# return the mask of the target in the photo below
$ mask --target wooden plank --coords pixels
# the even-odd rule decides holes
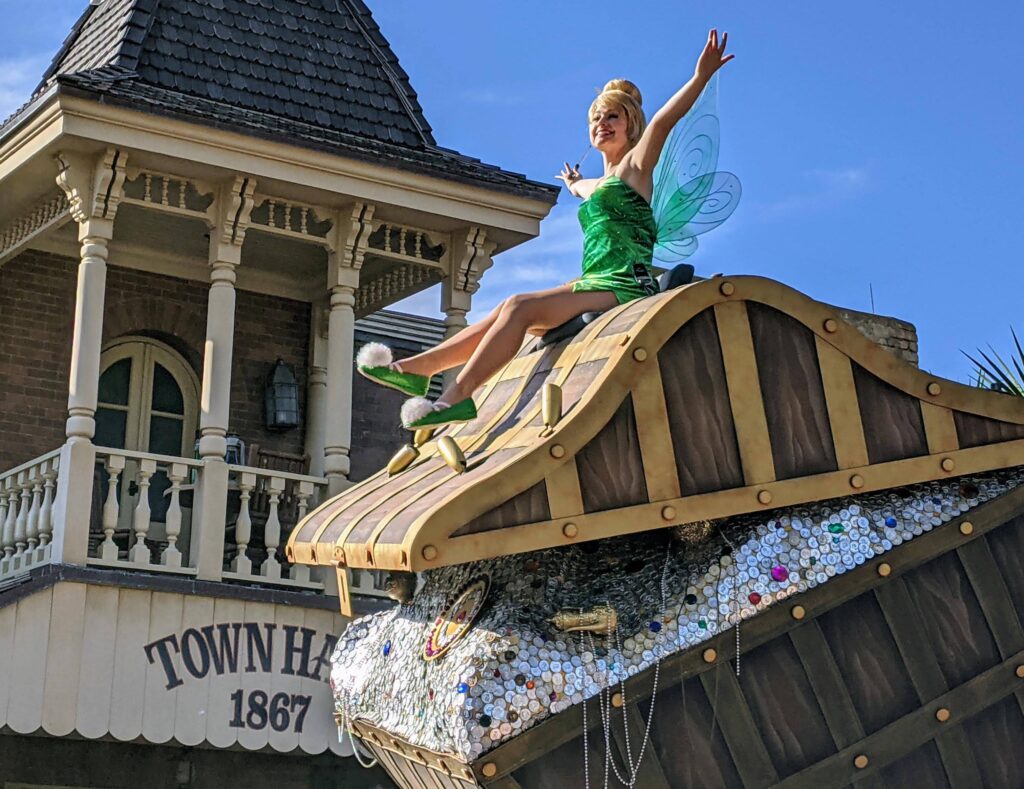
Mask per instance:
[[[871,735],[777,784],[777,789],[817,789],[824,786],[842,786],[868,777],[934,738],[942,750],[942,738],[952,733],[964,736],[960,724],[1011,693],[1022,681],[1014,676],[1014,670],[1024,658],[1024,652],[1018,652],[1009,659],[936,698]],[[975,767],[973,774],[950,776],[952,787],[983,785]],[[853,758],[862,754],[868,757],[868,767],[857,770]],[[946,708],[952,714],[946,722],[939,722],[935,715],[939,708]],[[1007,758],[1015,758],[1017,754],[1007,754]]]
[[[636,767],[635,779],[636,785],[648,789],[671,789],[652,742],[648,741],[639,764],[636,763],[644,737],[646,722],[635,704],[629,704],[622,708],[624,720],[621,725],[615,721],[614,709],[612,715],[611,728],[620,759],[618,763],[626,769],[619,769],[625,777],[633,777],[629,767],[631,756]],[[625,727],[629,726],[629,748],[626,747]]]
[[[13,655],[15,636],[17,604],[8,604],[0,609],[0,666],[10,667],[13,663]],[[0,727],[6,724],[9,697],[13,672],[9,670],[0,670]]]
[[[178,702],[181,686],[176,683],[190,682],[191,678],[184,670],[181,657],[181,648],[184,596],[172,593],[154,592],[149,599],[148,630],[138,657],[146,665],[143,682],[141,731],[146,740],[153,743],[166,743],[174,737]],[[163,659],[168,659],[172,669],[170,678]]]
[[[712,670],[700,674],[701,683],[716,709],[718,722],[738,772],[746,789],[769,786],[779,779],[730,664],[722,662]]]
[[[941,407],[926,401],[921,401],[921,411],[927,442],[929,454],[937,454],[958,449],[959,443],[953,417],[953,413],[950,409]]]
[[[76,728],[77,702],[83,649],[87,586],[79,583],[58,583],[53,589],[53,600],[46,654],[38,657],[45,665],[45,683],[43,697],[42,728],[53,736],[66,736]]]
[[[646,486],[646,474],[637,439],[637,423],[631,398],[627,396],[608,423],[576,455],[576,459],[585,512],[614,510],[621,506],[645,503],[650,499]]]
[[[325,610],[307,609],[305,613],[305,626],[315,631],[308,671],[310,676],[301,679],[298,693],[310,697],[310,705],[303,724],[303,730],[298,735],[298,745],[305,753],[318,754],[332,747],[332,741],[337,742],[336,729],[333,718],[333,699],[329,685],[331,667],[329,663],[321,665],[317,662],[326,636],[336,636],[342,632],[344,626],[337,614]]]
[[[869,459],[874,464],[911,457],[928,455],[928,448],[921,411],[922,401],[892,385],[859,365],[853,365],[853,373]]]
[[[583,513],[583,502],[575,456],[572,456],[564,463],[554,469],[546,478],[547,493],[550,510],[551,518],[557,520]]]
[[[96,739],[107,734],[109,730],[111,697],[115,680],[114,673],[119,592],[116,587],[92,585],[87,588],[83,627],[85,635],[79,673],[79,687],[76,707],[77,731],[86,738]]]
[[[645,362],[644,368],[633,386],[632,395],[637,430],[649,499],[653,501],[679,497],[681,492],[665,397],[658,354],[651,354]]]
[[[771,446],[750,326],[745,304],[737,301],[715,305],[715,315],[721,346],[730,402],[746,485],[752,485],[770,482],[776,479]]]
[[[841,749],[863,738],[865,733],[854,706],[851,696],[820,627],[816,621],[811,621],[789,632],[789,636],[803,666],[836,746]]]
[[[919,615],[902,578],[896,578],[874,591],[921,702],[926,704],[947,691],[948,686],[933,652]],[[981,781],[976,762],[962,729],[948,729],[935,738],[948,776],[953,786],[980,786]]]
[[[243,621],[253,628],[253,633],[245,632],[246,642],[244,652],[247,656],[242,672],[241,690],[243,707],[243,724],[247,714],[249,700],[253,691],[264,689],[268,684],[268,678],[258,656],[257,638],[264,643],[271,660],[270,671],[277,671],[280,667],[274,663],[274,653],[281,648],[277,641],[283,635],[274,629],[268,632],[264,625],[267,623],[275,625],[275,605],[250,601],[246,601]],[[268,745],[268,734],[267,727],[259,728],[244,725],[238,729],[238,744],[248,750],[258,750]],[[254,639],[253,643],[248,642],[250,637]]]
[[[139,654],[139,645],[148,643],[152,593],[148,591],[121,588],[118,597],[114,675],[110,709],[110,734],[120,741],[133,740],[142,734],[144,717],[146,682],[148,670],[145,656]]]
[[[186,596],[183,601],[180,642],[183,685],[177,689],[177,710],[175,716],[174,738],[183,745],[194,747],[206,739],[206,724],[209,702],[210,666],[204,676],[194,676],[189,670],[189,660],[202,673],[202,658],[205,639],[200,630],[213,620],[214,598]]]
[[[815,341],[832,436],[839,470],[866,466],[869,462],[850,359],[838,349],[816,335]]]
[[[51,607],[53,598],[53,587],[18,601],[13,658],[5,670],[9,671],[14,679],[9,694],[7,725],[14,731],[21,734],[33,733],[40,727],[45,678],[46,658],[50,628]]]
[[[214,602],[212,625],[211,665],[206,714],[206,741],[218,748],[228,748],[237,742],[238,729],[229,725],[234,716],[234,704],[230,697],[241,685],[242,660],[244,655],[244,644],[239,643],[235,651],[223,645],[218,625],[244,622],[245,601],[218,597]],[[218,673],[213,658],[215,646],[224,670]],[[235,636],[239,642],[245,638],[241,627]],[[236,655],[238,659],[232,671],[231,661]]]

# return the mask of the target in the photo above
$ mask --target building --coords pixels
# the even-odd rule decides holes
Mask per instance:
[[[411,352],[463,327],[481,278],[497,254],[536,235],[557,190],[437,146],[406,74],[361,0],[97,0],[88,5],[29,101],[0,127],[0,635],[0,778],[33,785],[186,786],[255,785],[257,777],[283,787],[362,785],[335,734],[324,662],[342,628],[336,574],[285,562],[282,547],[294,523],[318,503],[378,467],[400,438],[391,418],[399,401],[352,379],[355,345],[383,333]],[[390,304],[440,282],[443,324],[381,311]],[[372,572],[352,578],[353,591],[380,591]]]

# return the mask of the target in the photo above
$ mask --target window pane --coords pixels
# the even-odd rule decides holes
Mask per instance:
[[[177,383],[171,374],[160,364],[154,363],[154,381],[153,386],[152,409],[157,411],[184,415],[183,395]]]
[[[127,413],[123,411],[116,411],[101,406],[96,411],[96,427],[94,442],[97,446],[101,446],[121,449],[125,449]]]
[[[152,416],[150,423],[150,435],[148,451],[153,453],[174,456],[180,456],[182,452],[183,426],[183,420],[171,417]]]
[[[128,405],[131,365],[131,358],[125,358],[113,364],[104,371],[99,380],[98,397],[99,402],[104,403],[123,405]]]

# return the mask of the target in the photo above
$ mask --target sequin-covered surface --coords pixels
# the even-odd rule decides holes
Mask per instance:
[[[732,519],[699,547],[673,541],[667,530],[447,567],[425,573],[424,585],[409,604],[354,621],[342,636],[333,658],[332,682],[338,712],[368,721],[416,745],[471,760],[522,731],[673,654],[689,649],[784,599],[821,584],[1012,489],[1024,481],[1024,469],[913,486]],[[423,660],[424,644],[438,620],[469,581],[485,574],[491,578],[490,593],[473,627],[439,660]],[[591,639],[556,631],[548,620],[558,612],[593,608],[608,603],[619,613],[617,634]],[[662,572],[668,594],[662,599]]]

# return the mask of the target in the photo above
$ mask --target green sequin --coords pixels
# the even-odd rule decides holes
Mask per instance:
[[[650,294],[634,276],[633,263],[641,263],[652,282],[651,262],[657,231],[651,208],[644,198],[617,176],[609,176],[580,206],[578,215],[584,234],[583,271],[581,278],[574,283],[572,291],[611,291],[621,304]]]

